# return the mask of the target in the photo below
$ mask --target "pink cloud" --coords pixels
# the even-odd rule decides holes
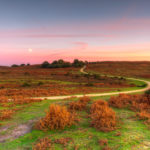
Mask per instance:
[[[74,43],[77,47],[77,48],[81,49],[85,49],[88,48],[88,43],[84,42],[74,42]]]

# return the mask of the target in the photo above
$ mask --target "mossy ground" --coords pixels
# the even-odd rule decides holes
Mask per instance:
[[[119,119],[119,123],[118,124],[121,128],[111,132],[107,133],[102,132],[98,131],[92,127],[90,127],[90,118],[87,117],[88,113],[85,111],[78,112],[78,116],[80,117],[81,121],[75,125],[69,128],[67,128],[61,131],[57,130],[58,131],[51,131],[45,132],[33,129],[31,132],[24,135],[16,139],[10,139],[3,143],[0,143],[0,150],[31,150],[33,145],[39,138],[48,137],[53,140],[58,139],[64,137],[68,137],[72,138],[74,142],[71,142],[65,147],[69,150],[74,150],[76,146],[80,150],[99,150],[103,148],[98,144],[98,140],[103,139],[107,139],[110,147],[115,150],[139,150],[150,149],[150,144],[149,146],[150,138],[150,131],[143,123],[143,122],[133,118],[135,113],[129,110],[125,109],[119,109],[113,108],[117,115]],[[63,105],[68,103],[68,101],[60,100],[44,100],[44,101],[28,105],[24,109],[17,112],[16,113],[11,120],[3,122],[3,126],[11,125],[10,126],[9,130],[1,133],[4,136],[10,133],[17,125],[26,123],[33,119],[39,119],[45,115],[45,110],[47,110],[50,104],[55,103]],[[97,97],[91,99],[94,101],[100,99],[108,100],[110,98],[107,96],[103,97]],[[57,150],[63,150],[63,146],[59,144],[54,144],[54,148]],[[114,135],[119,132],[122,134],[119,137]],[[71,100],[77,100],[76,98]]]

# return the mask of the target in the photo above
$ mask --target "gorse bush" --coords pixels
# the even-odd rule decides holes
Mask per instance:
[[[91,107],[91,118],[92,120],[91,125],[97,129],[101,131],[108,132],[114,130],[116,125],[116,115],[114,111],[110,108],[108,106],[107,102],[101,100],[97,100],[99,101],[94,102]]]
[[[50,104],[49,111],[47,111],[46,116],[39,121],[37,122],[36,127],[37,129],[44,130],[48,130],[61,129],[65,129],[63,128],[68,127],[74,124],[75,124],[76,120],[76,115],[74,113],[70,113],[65,106],[61,106],[52,104],[51,106]]]

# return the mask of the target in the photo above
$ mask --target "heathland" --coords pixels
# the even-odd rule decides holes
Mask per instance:
[[[0,67],[0,150],[45,150],[49,149],[56,150],[111,150],[139,150],[150,149],[150,91],[143,90],[139,93],[123,94],[112,96],[97,96],[87,97],[86,94],[108,93],[129,91],[133,91],[142,89],[146,89],[148,81],[150,81],[150,62],[95,62],[89,63],[76,60],[72,63],[65,62],[61,60],[51,63],[45,62],[41,65],[14,65],[11,67]],[[70,95],[70,98],[59,99],[59,96],[67,96]],[[84,95],[77,99],[76,95]],[[85,72],[80,71],[83,66]],[[52,97],[49,99],[41,97]],[[140,79],[138,80],[134,80],[130,78]],[[55,95],[55,99],[51,98]]]

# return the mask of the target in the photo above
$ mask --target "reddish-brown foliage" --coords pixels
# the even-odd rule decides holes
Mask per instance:
[[[145,120],[150,120],[150,113],[148,113],[144,111],[137,113],[137,116],[140,118],[138,119]]]
[[[72,138],[66,137],[68,138],[63,138],[57,139],[53,142],[59,144],[60,144],[64,146],[67,146],[68,142],[72,141]]]
[[[109,100],[109,105],[114,106],[112,107],[122,108],[126,108],[126,107],[136,110],[148,110],[150,107],[150,103],[149,105],[150,98],[148,96],[144,95],[133,95],[121,94],[118,96],[112,96]]]
[[[14,104],[18,104],[19,105],[31,103],[35,102],[39,102],[43,101],[40,99],[26,98],[22,96],[13,96],[12,99],[14,103]]]
[[[8,103],[9,101],[8,97],[4,96],[0,96],[0,103]]]
[[[91,125],[97,129],[102,131],[107,132],[114,130],[116,125],[116,117],[115,113],[112,109],[108,107],[107,102],[102,102],[104,101],[100,100],[92,104],[91,109],[91,118],[92,120]]]
[[[52,143],[51,138],[50,140],[47,136],[46,138],[40,139],[39,142],[34,145],[32,149],[35,150],[48,150],[46,149],[51,150],[52,150]]]
[[[109,99],[109,104],[114,107],[121,108],[128,108],[130,109],[138,112],[136,116],[140,117],[138,118],[142,120],[147,120],[148,123],[150,120],[150,96],[146,94],[140,95],[131,95],[121,94],[118,96],[114,97],[114,96]]]
[[[109,147],[107,146],[102,149],[103,150],[113,150]]]
[[[79,101],[81,103],[86,103],[86,104],[90,102],[91,100],[89,97],[85,96],[84,96],[80,98]]]
[[[90,113],[91,111],[92,114],[98,111],[104,111],[102,110],[106,107],[108,107],[108,103],[106,101],[102,100],[99,100],[95,102],[91,105]]]
[[[114,135],[117,136],[121,136],[121,132],[118,132]]]
[[[7,119],[10,119],[14,113],[14,111],[13,110],[9,110],[5,109],[6,110],[1,110],[0,113],[0,121]]]
[[[78,100],[77,102],[73,102],[69,103],[69,109],[72,110],[79,110],[80,111],[86,108],[86,104],[84,103],[80,103]]]
[[[13,104],[5,103],[1,103],[1,106],[4,107],[12,107],[16,105]]]
[[[98,142],[100,146],[108,145],[108,140],[106,139],[100,139]]]
[[[109,61],[111,62],[99,62],[91,64],[88,64],[86,69],[89,71],[94,71],[98,72],[102,74],[111,75],[122,76],[139,77],[146,78],[150,78],[150,69],[149,71],[150,66],[150,62],[125,62],[111,61],[113,62]]]
[[[31,98],[27,98],[23,96],[13,96],[10,98],[9,98],[5,96],[1,96],[0,98],[0,102],[1,106],[6,107],[10,107],[14,105],[19,105],[31,103],[35,102],[39,102],[43,100],[39,99]],[[8,103],[12,103],[13,104],[8,104]]]
[[[36,129],[37,128],[41,130],[46,130],[50,129],[48,130],[59,129],[63,129],[67,126],[71,126],[71,125],[75,124],[76,117],[75,114],[69,112],[65,106],[53,105],[54,104],[50,105],[49,110],[48,112],[47,110],[46,116],[39,121],[36,125]]]
[[[91,101],[92,100],[88,97],[84,96],[85,97],[81,97],[78,101],[69,103],[69,109],[72,110],[79,110],[80,111],[85,109],[87,105],[87,103]]]
[[[79,68],[72,68],[74,67],[69,68],[45,69],[40,68],[40,66],[28,66],[24,67],[20,67],[14,68],[8,67],[4,68],[0,67],[0,77],[3,81],[5,81],[0,84],[0,95],[6,96],[8,97],[17,96],[32,97],[53,96],[79,94],[95,93],[100,92],[107,92],[112,90],[111,88],[114,90],[118,90],[116,89],[124,87],[128,87],[132,86],[130,85],[125,81],[118,78],[112,79],[114,78],[100,76],[102,77],[98,78],[97,78],[93,76],[89,76],[80,74],[81,75],[78,74]],[[89,87],[88,88],[87,83],[93,83],[93,87]],[[73,82],[70,84],[65,84],[66,80],[68,82]],[[64,83],[57,82],[58,80],[61,81],[65,81]],[[19,82],[22,80],[24,82]],[[101,87],[99,88],[94,88],[96,87]],[[107,89],[106,87],[111,87]],[[79,84],[74,84],[74,83],[78,83]]]

